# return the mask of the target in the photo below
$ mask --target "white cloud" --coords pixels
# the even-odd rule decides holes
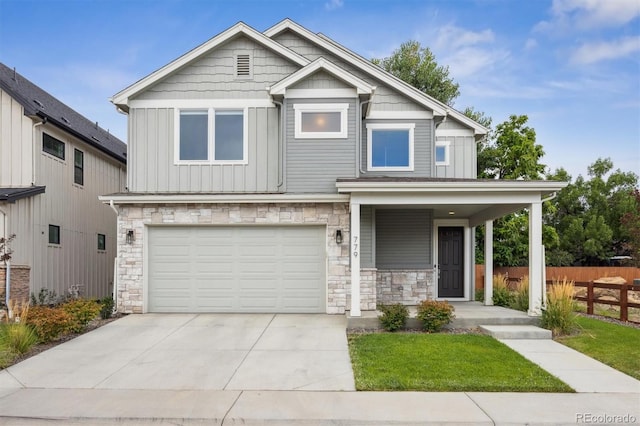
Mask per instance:
[[[441,63],[449,66],[451,74],[458,79],[474,75],[492,68],[498,63],[505,61],[510,56],[507,51],[500,49],[491,49],[472,47],[467,47],[458,50],[442,59]]]
[[[602,42],[584,43],[572,54],[570,59],[572,63],[580,65],[585,65],[607,60],[612,60],[626,57],[636,52],[640,51],[640,35],[633,37],[625,37],[609,42]]]
[[[471,31],[452,25],[446,25],[439,29],[435,43],[435,46],[439,48],[452,50],[462,47],[471,46],[479,44],[493,42],[495,37],[492,30],[488,29],[478,32]]]
[[[341,8],[344,4],[344,0],[329,0],[329,1],[325,3],[325,9],[330,11]]]
[[[637,0],[554,0],[551,9],[551,20],[539,22],[534,29],[543,32],[564,32],[576,30],[585,30],[597,28],[618,27],[625,25],[640,16],[640,2]]]
[[[531,50],[537,47],[538,45],[538,43],[536,39],[532,38],[528,38],[525,43],[524,49],[527,50]]]

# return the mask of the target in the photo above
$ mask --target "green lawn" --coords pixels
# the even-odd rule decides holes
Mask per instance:
[[[469,334],[456,335],[446,334],[423,334],[381,333],[354,335],[349,336],[349,345],[357,390],[374,391],[476,391],[555,392],[574,392],[570,387],[493,338],[488,336]]]
[[[640,347],[640,329],[620,325],[585,317],[578,317],[577,321],[581,330],[579,335],[560,337],[557,341],[585,354],[633,377],[640,380],[640,355],[638,351]]]

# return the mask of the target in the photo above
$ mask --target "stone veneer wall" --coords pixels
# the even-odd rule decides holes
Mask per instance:
[[[30,267],[25,265],[11,265],[10,278],[11,282],[10,283],[11,287],[10,292],[10,300],[17,302],[29,301],[30,291]],[[6,268],[3,264],[0,268],[0,303],[4,304],[6,291]]]
[[[349,307],[350,281],[349,254],[349,233],[350,217],[347,203],[305,203],[289,204],[272,203],[268,204],[199,204],[177,205],[121,205],[118,220],[118,239],[117,306],[120,313],[141,313],[143,309],[143,257],[144,229],[145,225],[168,224],[321,224],[327,226],[327,314],[341,314]],[[361,309],[367,310],[375,309],[376,300],[374,280],[368,277],[361,285]],[[135,240],[132,245],[126,244],[125,237],[127,229],[133,229],[135,233]],[[334,236],[337,229],[342,229],[344,241],[343,245],[336,245]]]
[[[433,270],[376,270],[376,284],[377,302],[386,304],[399,303],[406,305],[416,305],[421,301],[427,299],[434,299],[435,294],[433,274]]]

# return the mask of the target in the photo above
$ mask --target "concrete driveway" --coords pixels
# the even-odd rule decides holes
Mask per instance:
[[[0,372],[0,388],[7,390],[17,388],[155,390],[354,390],[354,382],[347,345],[344,316],[283,314],[144,314],[125,317],[49,350]]]

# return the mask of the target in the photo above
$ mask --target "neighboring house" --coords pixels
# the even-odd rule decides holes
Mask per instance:
[[[11,299],[19,301],[28,298],[30,292],[37,294],[43,288],[64,296],[71,289],[77,288],[82,296],[101,297],[111,294],[116,250],[116,216],[113,210],[98,200],[98,195],[123,191],[126,183],[126,145],[121,141],[61,102],[12,69],[0,63],[0,237],[17,235],[11,246],[13,252],[11,263]],[[0,294],[5,302],[5,271],[3,263],[0,267]]]
[[[129,114],[128,192],[101,197],[104,202],[118,204],[118,261],[117,308],[122,312],[308,312],[361,314],[361,310],[374,310],[378,302],[414,304],[425,298],[473,300],[474,227],[487,223],[490,237],[492,220],[527,206],[531,212],[531,250],[532,314],[538,313],[542,291],[541,202],[564,184],[553,182],[476,180],[476,141],[486,135],[488,129],[410,86],[323,35],[314,33],[287,19],[261,33],[241,22],[116,94],[111,100],[119,110]],[[486,293],[491,301],[490,282]]]

